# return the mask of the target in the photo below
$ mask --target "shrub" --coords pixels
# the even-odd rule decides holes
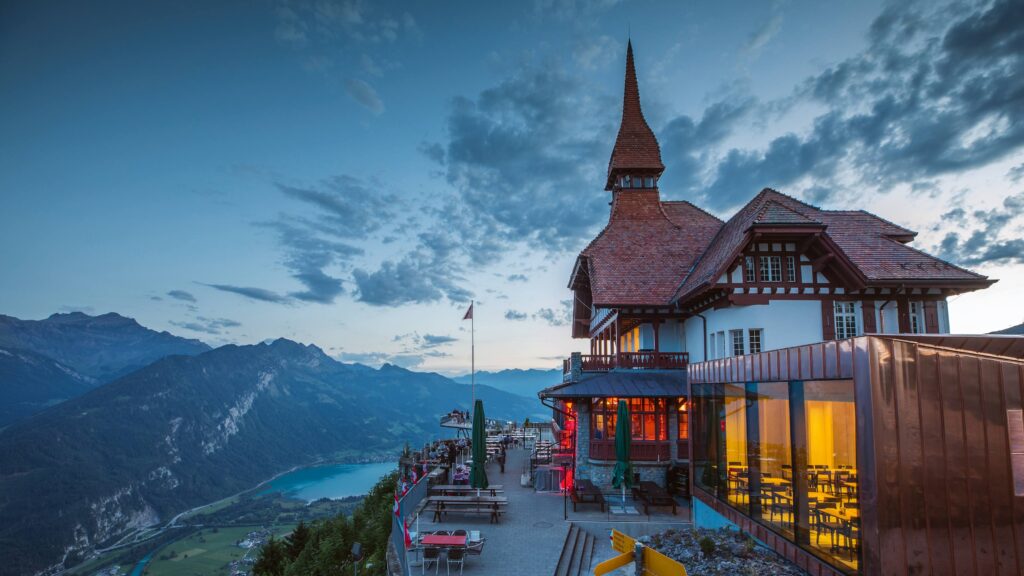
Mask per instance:
[[[705,558],[709,558],[713,555],[715,551],[716,545],[713,539],[708,536],[703,536],[699,541],[699,545],[702,552]]]

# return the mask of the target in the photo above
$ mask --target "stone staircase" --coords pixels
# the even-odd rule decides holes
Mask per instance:
[[[595,545],[595,537],[589,533],[577,527],[575,523],[571,522],[560,557],[554,572],[554,576],[589,576]]]

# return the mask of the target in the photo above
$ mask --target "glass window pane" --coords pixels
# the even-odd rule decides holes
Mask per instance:
[[[749,487],[747,461],[746,398],[745,386],[727,383],[724,387],[724,411],[725,449],[727,472],[727,482],[726,486],[727,500],[734,506],[745,511],[749,503],[748,494]]]
[[[785,532],[791,532],[793,523],[792,472],[792,456],[790,431],[789,386],[787,382],[759,383],[756,387],[756,398],[758,429],[757,433],[759,458],[760,482],[759,499],[762,519]]]
[[[853,382],[848,380],[810,381],[804,383],[807,440],[808,488],[807,500],[810,510],[811,547],[831,558],[834,563],[853,569],[857,568],[860,528],[856,460],[856,421]]]

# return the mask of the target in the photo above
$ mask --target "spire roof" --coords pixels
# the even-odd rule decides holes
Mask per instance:
[[[659,144],[653,132],[648,125],[642,113],[637,79],[631,41],[627,45],[627,55],[622,120],[609,163],[606,189],[610,190],[617,175],[631,172],[658,175],[665,169],[661,160]]]

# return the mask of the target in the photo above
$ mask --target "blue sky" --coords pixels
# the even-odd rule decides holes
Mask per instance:
[[[619,117],[626,35],[633,37],[645,114],[661,141],[665,163],[662,196],[693,201],[724,217],[767,185],[827,208],[864,208],[921,232],[915,245],[1001,280],[987,292],[959,297],[950,306],[954,332],[989,331],[1024,321],[1019,294],[1024,283],[1024,102],[1022,9],[1019,2],[906,3],[571,1],[480,3],[321,1],[303,2],[8,2],[0,6],[0,312],[30,319],[72,309],[127,314],[150,326],[218,344],[286,337],[317,344],[338,358],[458,373],[468,369],[468,325],[459,321],[470,297],[477,299],[478,364],[486,368],[547,366],[586,343],[568,339],[565,286],[575,254],[608,217],[603,177]]]

